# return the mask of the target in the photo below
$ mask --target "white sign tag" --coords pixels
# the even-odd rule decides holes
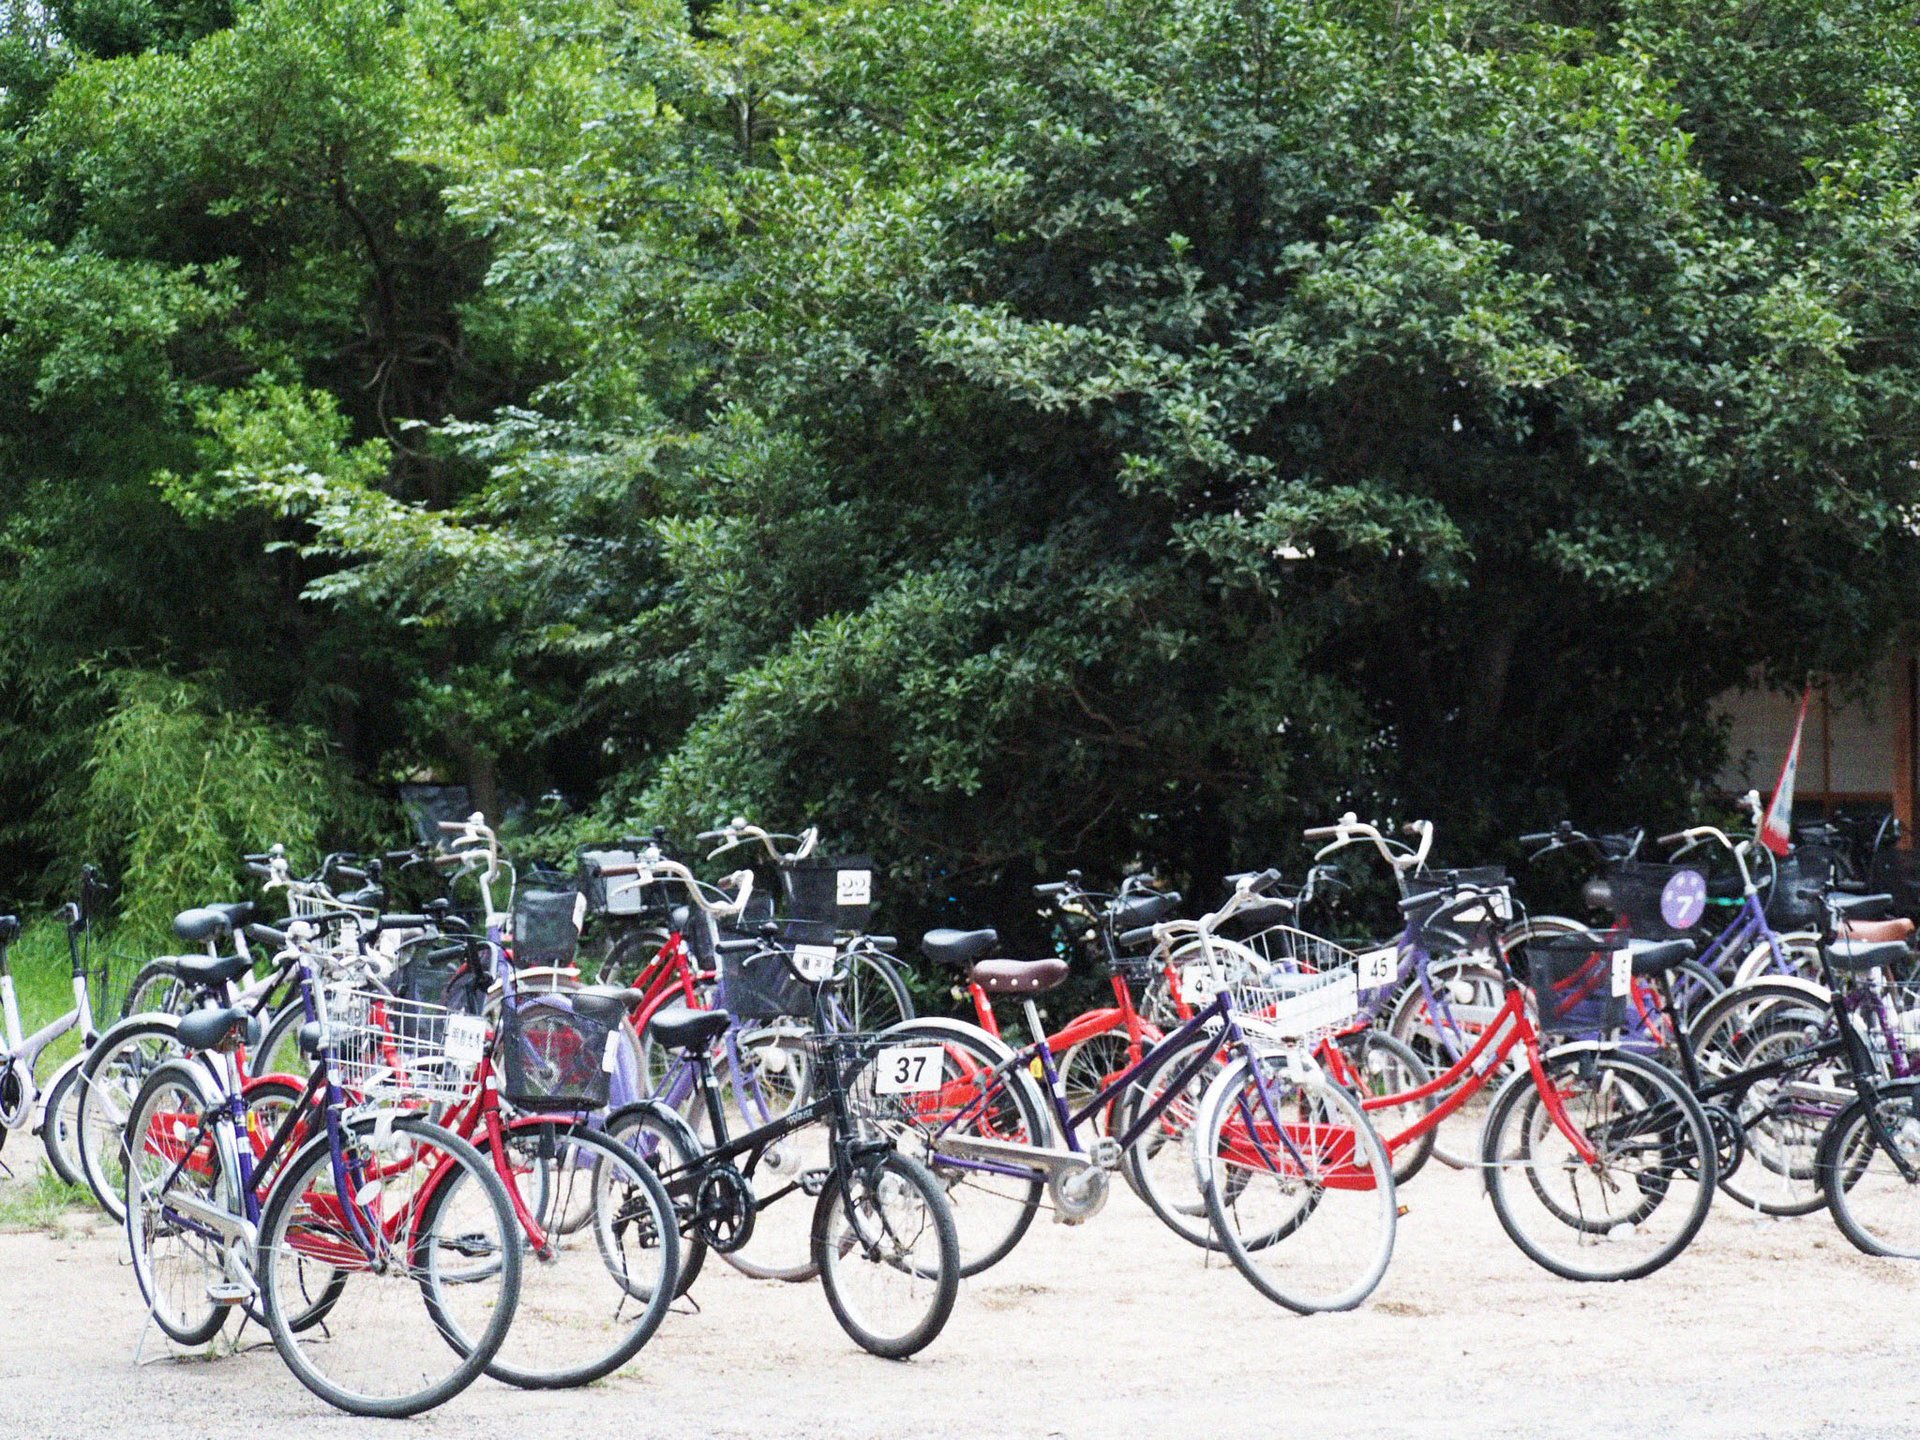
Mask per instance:
[[[920,1092],[939,1088],[942,1074],[942,1051],[940,1046],[901,1046],[883,1048],[876,1055],[874,1063],[875,1088],[876,1094],[887,1095]]]
[[[1358,980],[1360,989],[1378,989],[1392,984],[1397,977],[1399,956],[1396,947],[1382,947],[1357,956]]]
[[[473,1016],[456,1015],[449,1017],[444,1047],[445,1052],[449,1059],[461,1064],[477,1064],[485,1055],[488,1027],[484,1019]]]
[[[1623,949],[1612,952],[1611,961],[1611,994],[1617,998],[1628,996],[1631,989],[1632,957],[1630,951]]]
[[[573,911],[573,923],[577,933],[583,929],[588,907],[586,893],[577,891]]]
[[[795,944],[793,951],[793,967],[805,979],[811,982],[821,982],[831,978],[837,953],[832,945],[804,944]]]
[[[871,872],[867,870],[839,870],[836,876],[836,904],[844,907],[865,906],[871,903]]]
[[[604,1048],[601,1067],[605,1073],[612,1074],[616,1072],[621,1039],[621,1033],[617,1028],[609,1032]]]

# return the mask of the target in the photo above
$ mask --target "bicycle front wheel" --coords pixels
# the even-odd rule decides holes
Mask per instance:
[[[903,1359],[926,1347],[943,1329],[957,1296],[961,1262],[957,1232],[942,1188],[925,1166],[890,1150],[829,1175],[813,1215],[812,1249],[828,1302],[840,1324],[861,1347],[884,1358]]]
[[[1908,1083],[1882,1089],[1852,1102],[1833,1119],[1819,1149],[1819,1174],[1828,1206],[1842,1233],[1860,1250],[1874,1256],[1920,1259],[1920,1086]]]
[[[135,1099],[147,1080],[165,1060],[185,1057],[177,1036],[177,1020],[171,1017],[143,1016],[115,1023],[96,1043],[82,1067],[74,1109],[74,1139],[82,1175],[103,1210],[117,1221],[125,1219],[125,1177],[123,1165],[123,1133]]]
[[[1576,1043],[1543,1056],[1544,1090],[1524,1068],[1505,1085],[1490,1109],[1482,1152],[1489,1192],[1503,1228],[1527,1256],[1557,1276],[1584,1281],[1637,1279],[1661,1268],[1686,1248],[1704,1222],[1717,1180],[1716,1147],[1709,1120],[1696,1099],[1670,1071],[1632,1052]]]
[[[202,1070],[188,1061],[163,1063],[149,1078],[133,1102],[125,1131],[126,1227],[135,1279],[155,1323],[171,1339],[184,1346],[204,1345],[221,1330],[234,1302],[224,1289],[243,1277],[229,1272],[227,1244],[196,1213],[206,1208],[240,1218],[239,1170],[229,1134],[214,1115],[221,1101]]]
[[[395,1418],[421,1413],[455,1396],[490,1366],[509,1332],[520,1290],[522,1238],[504,1185],[472,1146],[426,1120],[401,1116],[388,1127],[369,1119],[342,1129],[340,1166],[325,1135],[305,1147],[275,1181],[264,1206],[257,1270],[268,1327],[280,1356],[304,1385],[329,1403],[352,1414]],[[323,1324],[296,1328],[325,1292],[333,1293]]]
[[[1371,1294],[1387,1271],[1397,1230],[1398,1207],[1390,1157],[1359,1102],[1302,1056],[1268,1051],[1241,1058],[1221,1072],[1202,1101],[1196,1134],[1197,1164],[1210,1219],[1228,1257],[1256,1289],[1273,1301],[1300,1314],[1354,1309]]]

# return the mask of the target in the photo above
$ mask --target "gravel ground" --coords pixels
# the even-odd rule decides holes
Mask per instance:
[[[1356,1314],[1298,1318],[1267,1305],[1235,1273],[1173,1237],[1122,1187],[1104,1213],[1077,1229],[1040,1223],[1008,1262],[967,1284],[945,1334],[915,1361],[888,1364],[859,1352],[836,1326],[817,1286],[751,1282],[713,1261],[694,1291],[699,1311],[675,1315],[625,1372],[585,1391],[527,1395],[484,1381],[438,1412],[407,1423],[354,1420],[332,1411],[296,1384],[255,1331],[225,1358],[173,1357],[155,1332],[136,1366],[143,1316],[117,1232],[89,1215],[68,1216],[57,1232],[0,1235],[0,1438],[163,1437],[167,1440],[235,1433],[314,1437],[404,1430],[450,1440],[531,1433],[768,1437],[1271,1435],[1459,1436],[1862,1437],[1920,1433],[1920,1390],[1909,1329],[1920,1304],[1920,1269],[1857,1254],[1824,1215],[1774,1222],[1718,1206],[1693,1248],[1661,1274],[1629,1285],[1576,1286],[1539,1271],[1509,1244],[1472,1176],[1433,1168],[1408,1186],[1394,1265],[1373,1299]]]

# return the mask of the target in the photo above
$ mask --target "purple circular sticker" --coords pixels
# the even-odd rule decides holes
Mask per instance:
[[[1706,882],[1703,873],[1690,869],[1681,869],[1666,882],[1661,895],[1660,908],[1662,918],[1669,927],[1676,930],[1690,929],[1700,921],[1706,906]]]

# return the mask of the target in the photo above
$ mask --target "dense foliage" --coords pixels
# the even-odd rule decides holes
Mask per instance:
[[[1433,814],[1461,853],[1557,815],[1660,819],[1685,810],[1720,749],[1708,701],[1744,676],[1858,671],[1912,614],[1920,425],[1920,49],[1914,4],[1543,0],[951,0],[943,5],[502,0],[62,0],[10,8],[0,43],[0,614],[1,867],[15,884],[100,846],[133,872],[247,839],[310,841],[365,825],[382,787],[408,774],[459,779],[488,807],[558,786],[585,812],[552,842],[637,821],[690,829],[728,812],[823,825],[895,865],[896,893],[927,901],[1027,883],[1035,856],[1075,857],[1097,874],[1144,855],[1195,878],[1288,852],[1299,826],[1341,809]]]

